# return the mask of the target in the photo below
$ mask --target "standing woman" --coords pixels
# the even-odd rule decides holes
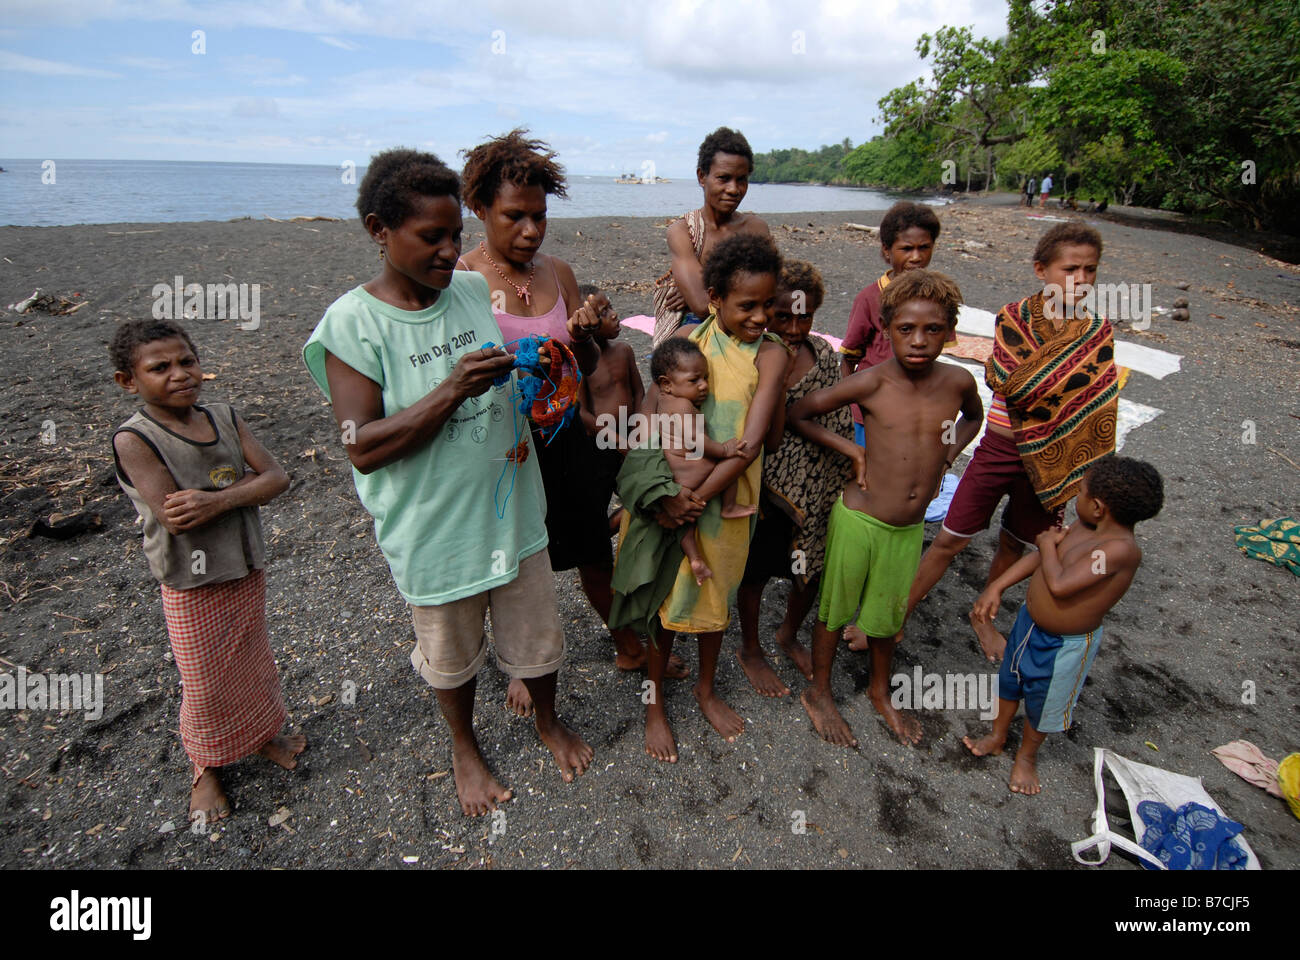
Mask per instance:
[[[489,309],[487,287],[477,275],[454,271],[461,249],[462,217],[459,178],[433,155],[399,148],[372,157],[356,204],[364,226],[379,250],[383,268],[373,279],[345,293],[329,307],[302,353],[313,379],[330,400],[351,463],[358,497],[375,520],[376,538],[402,596],[410,606],[416,638],[411,664],[433,688],[452,735],[453,774],[462,811],[481,816],[512,796],[487,767],[473,729],[476,676],[487,654],[483,617],[490,611],[498,664],[514,679],[527,684],[536,708],[536,728],[568,782],[586,770],[593,751],[556,716],[554,702],[564,647],[542,521],[542,485],[535,461],[519,452],[510,398],[513,359],[496,345],[502,338]],[[492,490],[501,470],[495,459],[520,459],[512,492],[498,512]]]
[[[466,205],[483,224],[485,238],[462,257],[457,269],[478,272],[488,283],[493,312],[508,350],[513,352],[515,339],[532,335],[552,337],[569,344],[585,376],[593,372],[600,354],[591,337],[599,324],[597,310],[580,296],[573,269],[564,261],[540,252],[547,228],[547,197],[566,197],[565,174],[548,145],[518,128],[466,151],[463,184]],[[607,514],[609,505],[594,494],[594,441],[578,422],[559,431],[549,444],[535,433],[531,446],[539,460],[545,491],[550,558],[553,571],[578,569],[585,593],[604,622],[608,622],[611,598],[610,579],[613,563]],[[506,705],[520,716],[527,716],[533,707],[523,683],[511,682]],[[632,631],[617,631],[614,638],[620,653],[644,662],[646,653]]]
[[[770,237],[768,225],[754,214],[740,213],[738,207],[746,195],[753,166],[753,153],[743,133],[721,126],[705,138],[699,149],[697,161],[697,178],[703,193],[703,205],[680,218],[668,227],[667,240],[671,261],[670,270],[656,281],[654,297],[655,319],[653,341],[656,348],[682,325],[687,313],[701,319],[708,315],[710,303],[703,277],[703,265],[715,246],[726,238],[744,233]]]

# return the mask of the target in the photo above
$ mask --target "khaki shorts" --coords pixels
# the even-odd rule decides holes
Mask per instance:
[[[436,606],[411,606],[416,642],[410,661],[417,671],[434,689],[453,689],[463,685],[477,674],[487,654],[487,641],[484,629],[484,614],[490,610],[498,665],[509,677],[527,679],[557,672],[564,656],[564,634],[557,614],[554,579],[547,550],[543,549],[520,562],[517,577],[509,583],[469,597]]]

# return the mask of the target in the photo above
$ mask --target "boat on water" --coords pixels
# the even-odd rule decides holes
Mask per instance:
[[[624,174],[613,181],[619,184],[644,184],[671,183],[671,179],[659,177],[638,177],[632,174]]]

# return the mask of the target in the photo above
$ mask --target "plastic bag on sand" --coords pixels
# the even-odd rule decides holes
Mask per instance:
[[[1156,801],[1176,810],[1189,802],[1202,804],[1227,819],[1226,814],[1204,789],[1200,779],[1170,772],[1128,759],[1098,746],[1095,750],[1094,777],[1097,799],[1092,836],[1071,844],[1071,852],[1078,862],[1089,865],[1100,865],[1106,861],[1113,845],[1158,869],[1167,869],[1164,863],[1141,846],[1141,840],[1146,828],[1138,809],[1139,802]],[[1127,838],[1111,829],[1107,819],[1103,768],[1108,768],[1124,793],[1136,839]],[[1244,850],[1247,858],[1246,869],[1255,870],[1261,869],[1259,861],[1242,834],[1235,838]],[[1095,847],[1099,857],[1095,860],[1086,859],[1080,854]]]

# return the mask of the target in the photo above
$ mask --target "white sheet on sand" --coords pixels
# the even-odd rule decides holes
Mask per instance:
[[[1121,366],[1160,379],[1170,374],[1179,372],[1181,356],[1133,342],[1116,339],[1116,362]],[[964,304],[959,308],[958,333],[991,338],[995,336],[996,313]]]
[[[1180,371],[1181,356],[1133,342],[1116,339],[1116,361],[1119,365],[1158,379]],[[962,334],[990,338],[994,337],[996,313],[963,304],[960,308],[957,331]],[[653,317],[637,315],[623,319],[622,324],[648,335],[653,335]],[[835,350],[839,349],[843,339],[816,330],[816,334],[827,340]]]
[[[1117,361],[1123,366],[1146,373],[1158,379],[1179,370],[1180,357],[1141,345],[1117,341]],[[1127,400],[1121,396],[1118,403],[1116,448],[1117,452],[1123,447],[1127,434],[1135,428],[1153,420],[1162,413],[1161,409]],[[978,336],[993,337],[995,314],[964,305],[959,313],[958,332]],[[992,395],[984,381],[984,364],[941,354],[940,360],[964,367],[972,373],[986,411],[990,407]],[[638,315],[623,319],[621,324],[649,335],[653,334],[653,317]],[[979,433],[962,455],[970,457],[985,432],[982,423]],[[818,331],[837,351],[842,339]]]

